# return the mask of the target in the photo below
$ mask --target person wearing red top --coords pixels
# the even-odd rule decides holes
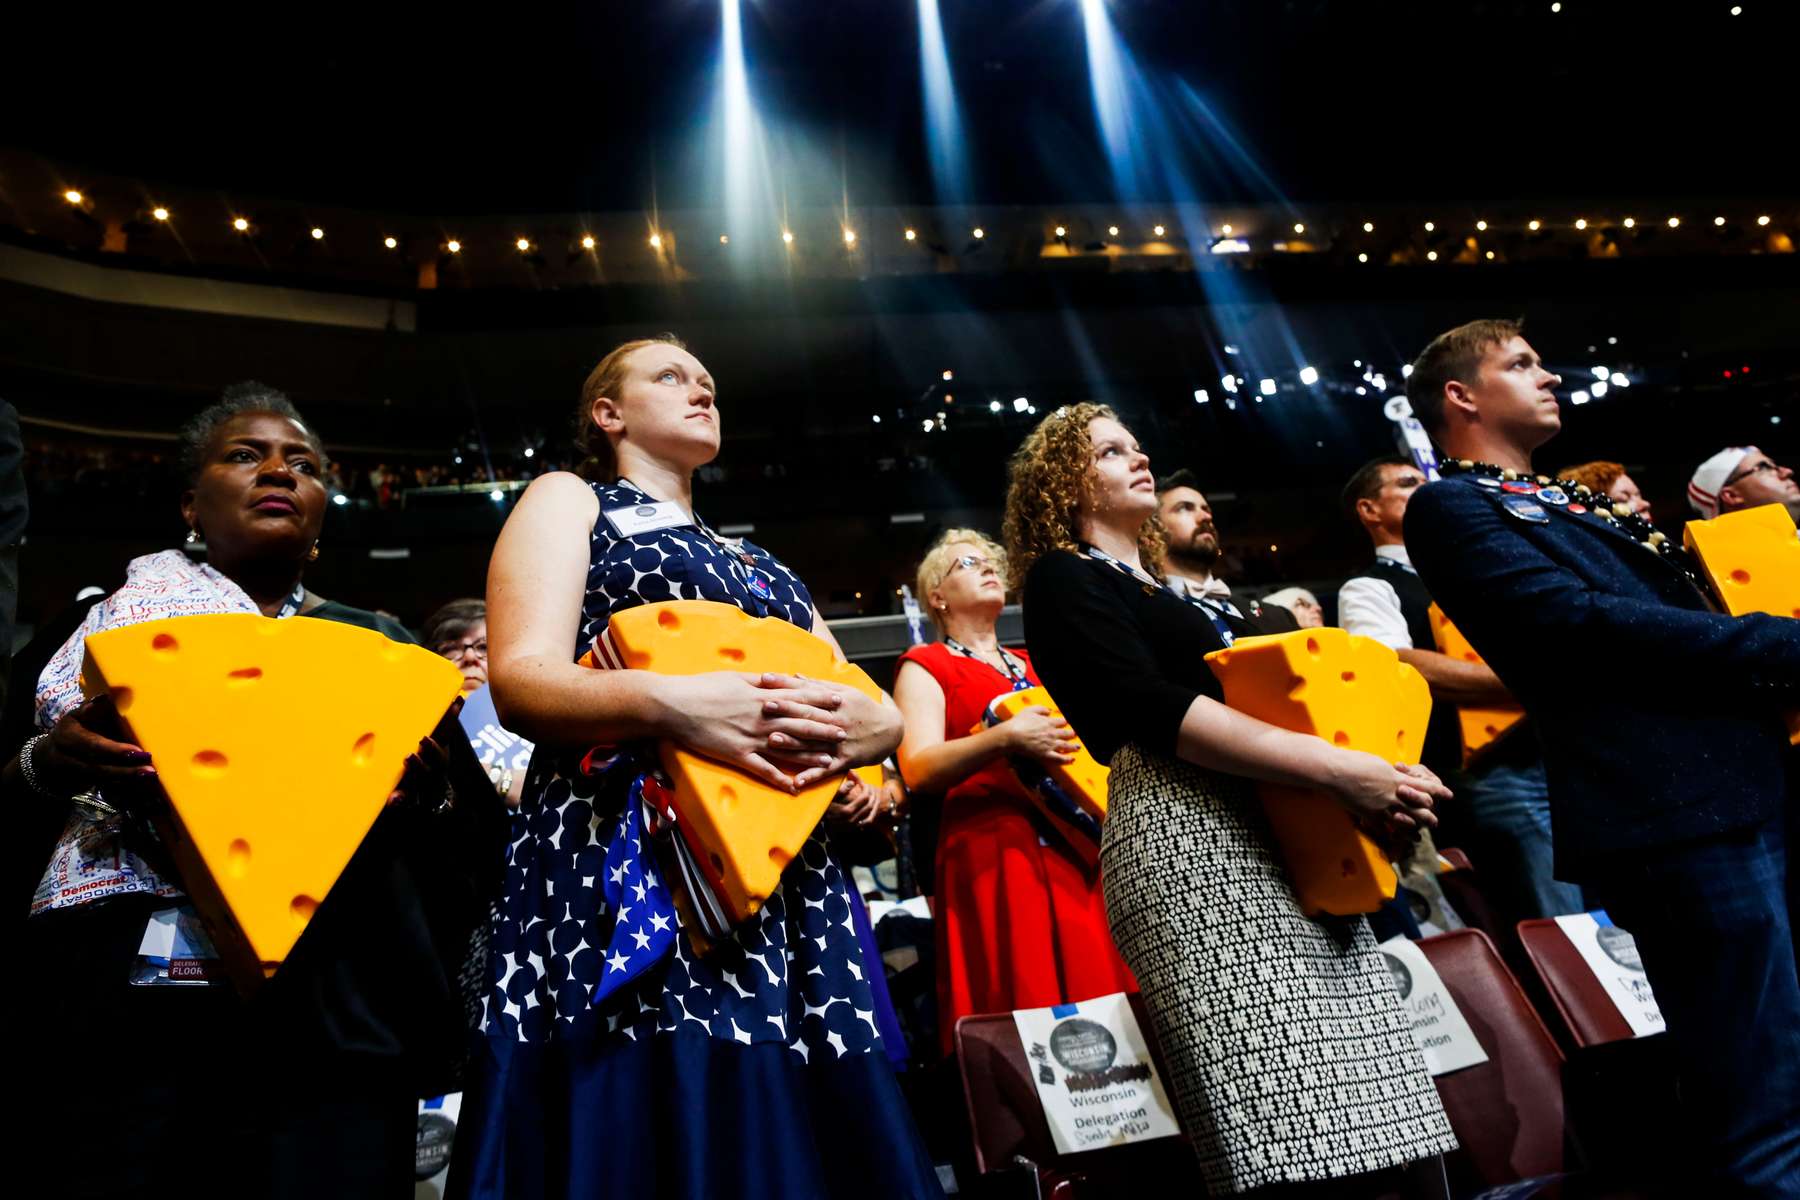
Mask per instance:
[[[994,626],[1004,603],[1006,567],[1002,548],[976,530],[950,529],[940,537],[919,566],[917,589],[944,641],[913,647],[902,656],[894,690],[905,724],[898,760],[908,789],[945,795],[937,855],[936,904],[939,1030],[947,1054],[956,1020],[965,1015],[1041,1007],[1134,989],[1135,982],[1111,943],[1093,846],[1084,854],[1050,830],[1008,764],[1012,756],[1034,757],[1047,764],[1070,762],[1075,743],[1067,723],[1042,707],[1030,707],[1009,720],[974,733],[990,700],[1011,690],[1040,684],[1025,653],[1000,647]]]

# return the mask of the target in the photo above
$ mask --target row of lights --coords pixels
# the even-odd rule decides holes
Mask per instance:
[[[238,233],[248,233],[252,225],[247,217],[235,216],[229,224]],[[78,189],[64,191],[64,199],[75,207],[84,204],[86,198]],[[166,207],[157,206],[150,215],[159,222],[168,222],[173,214]],[[841,232],[846,247],[853,247],[858,239],[857,233],[846,225]],[[652,232],[647,241],[651,248],[660,251],[665,244],[661,232]],[[534,246],[527,237],[519,237],[514,244],[521,253],[528,253]],[[597,243],[593,235],[585,235],[580,240],[581,249],[592,251]],[[1575,219],[1571,226],[1578,231],[1586,231],[1591,223],[1584,217]],[[780,236],[784,245],[792,246],[796,238],[791,230],[783,229]],[[1530,219],[1525,226],[1531,232],[1540,232],[1545,223],[1538,219]],[[327,234],[322,227],[312,226],[309,233],[313,240],[323,240]],[[1624,229],[1634,229],[1638,223],[1635,218],[1628,215],[1619,222]],[[450,238],[445,247],[452,254],[461,252],[461,242]],[[398,248],[398,240],[389,234],[383,238],[383,245],[390,250]],[[1234,237],[1233,225],[1225,224],[1219,227],[1219,237]],[[984,240],[986,231],[980,225],[970,230],[973,240]],[[1682,223],[1680,216],[1669,216],[1665,222],[1670,229],[1679,228]],[[1756,217],[1758,227],[1767,227],[1773,219],[1765,213]],[[907,242],[917,241],[917,230],[907,227],[903,235]],[[1480,218],[1473,226],[1479,232],[1488,232],[1489,222]],[[1439,226],[1430,220],[1423,222],[1423,231],[1434,234]],[[1166,226],[1157,223],[1152,230],[1156,238],[1166,236]],[[1306,224],[1296,221],[1291,228],[1296,235],[1305,234]],[[1057,239],[1067,238],[1067,227],[1059,224],[1054,230]],[[1365,235],[1376,231],[1373,221],[1364,221],[1361,227]],[[1720,214],[1712,219],[1715,227],[1725,227],[1728,218]],[[1121,227],[1108,225],[1108,236],[1119,237]],[[720,244],[729,244],[729,236],[721,233]],[[1368,262],[1367,254],[1358,254],[1359,262]],[[1435,262],[1436,252],[1431,252],[1427,257]]]
[[[1560,14],[1564,8],[1562,0],[1552,0],[1549,9],[1552,14]],[[1742,5],[1731,5],[1728,10],[1728,14],[1733,17],[1741,16],[1744,10]]]

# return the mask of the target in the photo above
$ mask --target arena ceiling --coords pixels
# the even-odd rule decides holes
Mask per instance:
[[[715,115],[721,19],[718,0],[574,4],[525,2],[467,10],[415,3],[268,7],[229,5],[100,10],[44,5],[10,16],[4,143],[60,163],[160,182],[391,211],[435,213],[616,211],[706,205],[712,185],[696,135]],[[1566,201],[1621,195],[1707,198],[1794,191],[1786,134],[1795,9],[1766,0],[1648,5],[1600,0],[1393,0],[1111,0],[1108,14],[1140,62],[1184,79],[1202,94],[1282,196],[1299,201]],[[744,42],[753,93],[799,164],[781,186],[861,205],[930,203],[915,0],[744,0]],[[946,45],[968,139],[974,197],[987,204],[1100,203],[1115,197],[1096,129],[1079,0],[940,0]],[[1211,201],[1249,200],[1243,177],[1200,172]]]

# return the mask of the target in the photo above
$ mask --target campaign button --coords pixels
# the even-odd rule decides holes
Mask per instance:
[[[1544,486],[1537,489],[1536,497],[1545,503],[1558,507],[1565,506],[1570,503],[1568,495],[1558,486]]]
[[[1548,523],[1548,512],[1533,500],[1522,496],[1503,496],[1503,506],[1509,514],[1517,519],[1528,523],[1541,524]]]
[[[1534,495],[1537,489],[1535,484],[1521,482],[1506,481],[1502,482],[1501,487],[1504,492],[1515,494]]]

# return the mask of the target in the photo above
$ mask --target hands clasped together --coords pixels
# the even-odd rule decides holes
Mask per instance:
[[[1439,822],[1433,809],[1438,802],[1452,798],[1453,792],[1431,771],[1423,765],[1391,762],[1371,753],[1350,750],[1342,761],[1343,767],[1330,787],[1339,801],[1372,836],[1414,838],[1422,828],[1435,827]]]
[[[668,678],[665,695],[670,710],[669,735],[683,747],[734,767],[771,786],[793,793],[858,764],[877,760],[898,742],[900,713],[855,689],[794,675],[718,672]]]

